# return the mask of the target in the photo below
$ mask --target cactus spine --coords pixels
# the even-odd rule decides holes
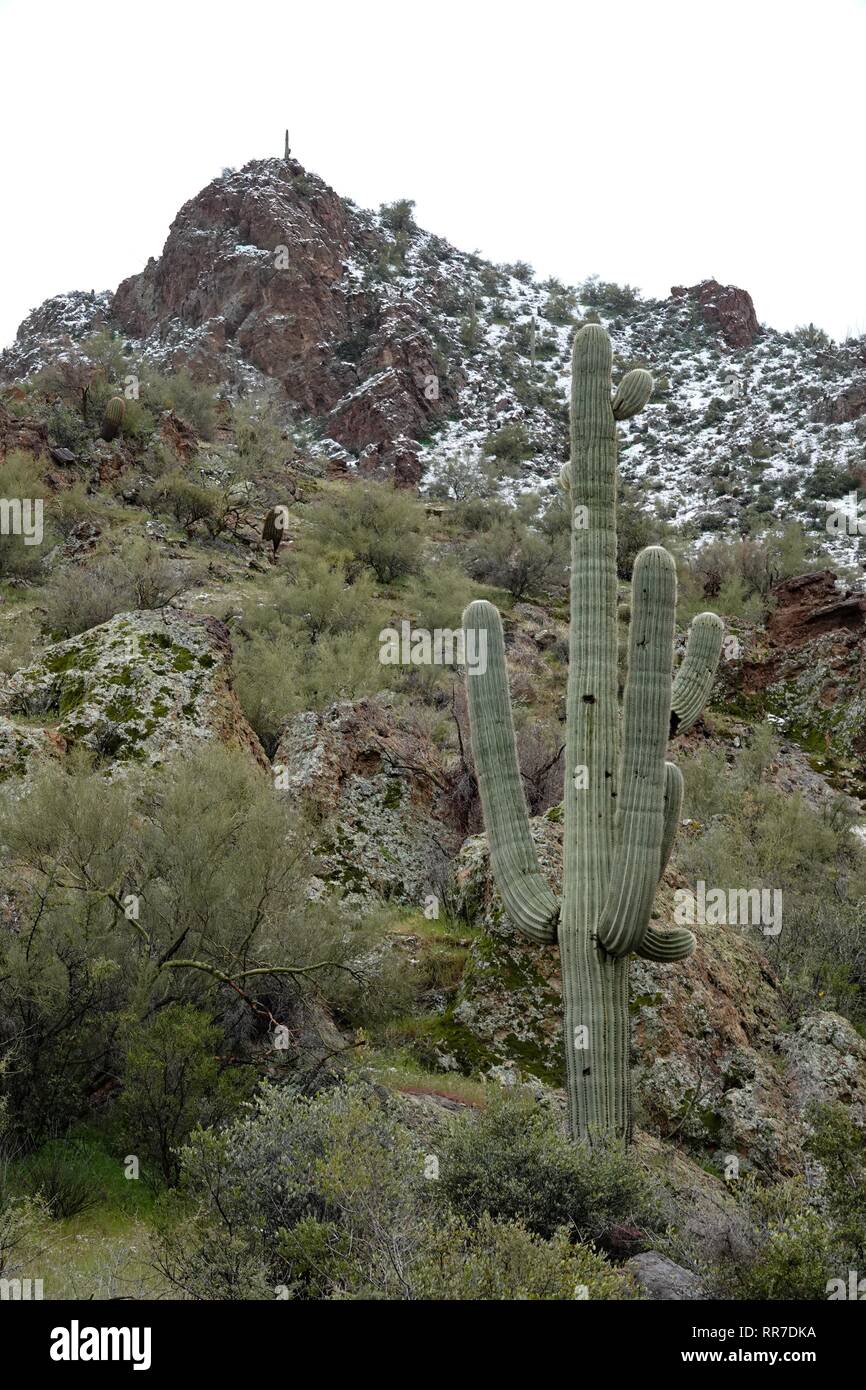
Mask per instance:
[[[464,628],[487,631],[487,669],[467,676],[473,749],[494,874],[510,920],[534,942],[559,942],[562,968],[566,1073],[570,1129],[576,1139],[630,1139],[631,1097],[629,1058],[628,957],[633,952],[655,961],[678,961],[694,950],[694,936],[683,929],[661,930],[649,925],[654,895],[673,845],[682,803],[682,775],[664,756],[669,733],[695,722],[710,691],[721,648],[724,626],[713,613],[696,617],[676,682],[672,678],[676,583],[674,561],[662,547],[645,548],[634,564],[629,629],[629,665],[621,722],[617,696],[616,421],[634,415],[649,400],[653,380],[644,370],[629,371],[611,396],[611,344],[602,326],[588,323],[575,334],[571,398],[571,460],[561,480],[572,505],[570,661],[567,694],[563,893],[560,905],[541,875],[531,837],[516,755],[500,616],[486,600],[472,603],[464,613]]]
[[[103,417],[101,434],[103,439],[107,441],[113,440],[120,431],[125,411],[125,400],[119,396],[108,400]]]

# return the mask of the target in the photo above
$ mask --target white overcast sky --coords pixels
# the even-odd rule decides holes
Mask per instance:
[[[539,272],[574,282],[593,272],[666,296],[671,286],[712,276],[751,290],[760,320],[784,329],[813,320],[837,337],[866,332],[863,87],[866,70],[865,0],[563,0],[302,0],[207,0],[0,0],[0,120],[4,211],[0,220],[0,346],[10,341],[21,318],[46,297],[67,289],[113,288],[160,251],[176,210],[225,167],[281,152],[284,126],[290,126],[293,154],[342,193],[369,207],[404,196],[414,198],[420,224],[495,261],[529,260]]]

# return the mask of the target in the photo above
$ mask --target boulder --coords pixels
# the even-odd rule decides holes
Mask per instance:
[[[48,648],[36,661],[14,674],[0,690],[0,768],[4,761],[10,773],[23,774],[32,754],[62,751],[79,743],[117,766],[128,764],[157,766],[174,753],[198,742],[215,740],[244,749],[264,770],[268,765],[263,749],[243,716],[231,685],[231,647],[227,630],[218,620],[167,610],[120,614],[99,626]]]
[[[705,1286],[698,1276],[656,1251],[648,1251],[632,1257],[625,1262],[625,1268],[630,1271],[648,1299],[655,1300],[704,1300],[708,1297]]]
[[[375,698],[338,702],[322,713],[305,712],[288,721],[273,759],[277,791],[293,799],[304,798],[322,824],[317,851],[318,877],[359,906],[386,897],[421,908],[428,894],[438,893],[451,855],[458,849],[460,837],[449,823],[450,781],[439,751],[408,710],[387,694]]]
[[[714,279],[709,279],[690,287],[678,286],[671,289],[672,298],[688,297],[695,302],[704,321],[718,330],[728,346],[734,348],[750,347],[761,332],[750,293],[735,286],[724,286]]]

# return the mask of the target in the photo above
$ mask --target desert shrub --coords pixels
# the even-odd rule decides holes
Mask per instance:
[[[338,699],[354,699],[389,686],[395,668],[380,664],[378,633],[382,623],[367,620],[362,627],[320,631],[313,642],[302,620],[294,623],[270,623],[266,632],[254,630],[235,641],[234,685],[245,714],[267,751],[273,756],[285,720],[304,709],[323,709]],[[354,621],[355,614],[344,613],[347,622]]]
[[[530,284],[534,275],[533,267],[528,263],[524,261],[515,261],[517,262],[502,264],[501,271],[506,275],[511,276],[524,284]]]
[[[724,1262],[715,1272],[717,1292],[724,1298],[761,1301],[770,1300],[826,1300],[828,1280],[838,1274],[838,1252],[832,1231],[825,1218],[812,1204],[802,1179],[797,1178],[763,1188],[748,1175],[740,1180],[740,1197],[748,1216],[755,1248],[747,1258],[741,1253],[737,1261]]]
[[[76,483],[70,488],[61,490],[52,498],[50,507],[52,524],[61,537],[67,538],[75,528],[83,523],[96,523],[101,515],[100,505],[87,491],[83,483]]]
[[[279,409],[274,401],[242,398],[232,408],[232,428],[237,459],[243,477],[260,478],[281,469],[294,455],[294,444],[284,427]]]
[[[577,292],[554,278],[546,282],[544,287],[548,292],[548,298],[542,309],[543,316],[551,322],[559,326],[565,326],[573,323],[577,310]]]
[[[567,582],[567,553],[561,539],[553,538],[526,524],[514,513],[506,519],[498,521],[466,542],[462,552],[462,562],[471,579],[507,590],[515,600],[563,588]]]
[[[82,1213],[98,1203],[101,1193],[87,1160],[87,1155],[73,1140],[50,1140],[21,1164],[16,1176],[28,1194],[40,1201],[53,1219],[67,1219]]]
[[[69,637],[99,625],[119,613],[139,609],[156,609],[164,606],[193,581],[195,566],[182,565],[165,557],[155,544],[142,538],[134,538],[120,554],[97,556],[82,565],[68,565],[54,575],[44,591],[43,603],[46,629],[59,636]]]
[[[270,612],[282,623],[297,623],[303,626],[310,641],[314,643],[327,634],[350,633],[369,626],[376,601],[371,577],[365,573],[358,574],[349,584],[344,562],[329,560],[327,556],[298,551],[291,556],[283,578],[270,595]]]
[[[389,204],[385,203],[381,204],[379,210],[379,216],[382,223],[387,229],[394,233],[406,233],[417,229],[414,219],[415,200],[403,198]]]
[[[265,1042],[266,1060],[292,1067],[294,1054],[272,1051],[268,1020],[293,1020],[333,986],[343,1010],[352,1010],[343,976],[376,988],[378,923],[354,921],[329,903],[311,904],[304,888],[311,871],[296,813],[245,755],[208,746],[153,774],[108,783],[78,759],[69,767],[47,766],[34,775],[25,794],[5,795],[0,802],[0,876],[15,898],[21,932],[0,932],[0,1057],[15,1057],[2,1082],[12,1121],[21,1137],[38,1138],[49,1124],[59,1129],[82,1112],[88,1093],[107,1072],[124,1080],[129,1037],[139,1038],[134,1027],[177,1002],[203,1011],[221,1028],[221,1053],[245,1061],[257,1039]],[[223,978],[249,969],[261,970],[236,989]],[[133,1057],[146,1055],[146,1036]]]
[[[437,628],[454,630],[460,626],[464,609],[474,596],[474,585],[464,572],[455,565],[446,560],[431,565],[423,576],[412,581],[407,592],[407,610],[413,614],[413,624],[431,631]]]
[[[796,327],[790,335],[792,342],[799,346],[822,350],[830,347],[832,341],[825,331],[810,322],[809,324]]]
[[[682,622],[689,621],[696,611],[709,608],[726,616],[759,619],[766,611],[771,589],[782,580],[824,566],[827,558],[822,546],[805,532],[799,523],[792,522],[782,526],[773,527],[760,537],[748,537],[736,540],[718,537],[688,555],[679,565],[680,585],[679,617]]]
[[[415,497],[389,485],[367,482],[341,488],[338,494],[322,498],[310,508],[310,521],[313,534],[322,549],[345,556],[351,567],[370,567],[380,583],[389,584],[422,571],[422,542],[423,510]]]
[[[178,1149],[197,1124],[211,1124],[223,1118],[238,1104],[238,1076],[222,1071],[218,1057],[222,1033],[205,1013],[189,1005],[171,1004],[151,1018],[135,1024],[123,1039],[123,1067],[124,1087],[119,1109],[126,1143],[138,1155],[153,1164],[163,1180],[173,1184],[179,1172]]]
[[[520,1094],[513,1098],[498,1098],[470,1122],[454,1130],[443,1141],[440,1152],[440,1190],[451,1206],[468,1220],[476,1223],[486,1213],[497,1221],[521,1221],[527,1230],[549,1240],[564,1226],[584,1240],[600,1241],[613,1227],[624,1224],[650,1231],[658,1228],[659,1216],[652,1190],[633,1158],[619,1150],[575,1145],[559,1127],[553,1116],[530,1095]]]
[[[427,495],[432,498],[453,499],[458,505],[473,498],[486,497],[495,490],[495,465],[491,468],[491,461],[478,452],[463,446],[451,449],[436,460],[436,480],[426,488]]]
[[[34,657],[39,641],[40,629],[32,618],[17,613],[13,621],[0,625],[0,672],[9,675],[29,664]]]
[[[4,1136],[8,1126],[7,1101],[0,1089],[0,1277],[10,1277],[15,1271],[16,1253],[26,1249],[29,1241],[41,1219],[46,1213],[40,1199],[26,1196],[18,1190],[14,1190],[10,1181],[10,1167],[3,1144]],[[0,1059],[0,1085],[6,1068],[6,1060]]]
[[[202,486],[178,472],[168,474],[159,479],[151,491],[152,503],[171,512],[187,533],[192,536],[197,523],[203,521],[210,526],[217,520],[221,509],[219,492],[215,489]]]
[[[58,401],[51,406],[46,416],[46,424],[50,438],[56,446],[70,450],[75,454],[80,454],[93,440],[93,431],[88,426],[80,411],[67,404]]]
[[[631,580],[634,562],[639,552],[647,546],[663,543],[666,527],[654,513],[639,506],[635,490],[621,481],[617,511],[617,575],[624,580]]]
[[[518,725],[516,736],[519,766],[530,815],[541,815],[552,806],[562,802],[564,774],[564,744],[561,726],[539,720],[535,715]]]
[[[43,558],[50,544],[50,513],[45,486],[37,469],[28,455],[19,452],[10,454],[0,466],[0,518],[4,526],[0,534],[0,579],[9,578],[32,580],[39,575]],[[40,543],[36,530],[40,522],[36,503],[42,501],[42,538]],[[13,533],[13,529],[20,526],[31,531],[28,536]]]
[[[768,778],[776,751],[769,726],[762,726],[732,763],[716,751],[701,752],[683,764],[686,787],[685,814],[701,823],[701,833],[677,844],[677,864],[688,879],[726,890],[767,888],[781,890],[783,911],[780,933],[761,935],[760,946],[779,972],[792,1016],[809,1007],[832,1007],[859,1021],[866,1011],[866,947],[859,924],[866,887],[866,859],[851,832],[852,812],[840,802],[830,802],[820,809],[813,808],[801,796],[777,789]],[[757,926],[742,928],[755,933]]]
[[[575,1298],[578,1285],[588,1285],[589,1297],[630,1297],[633,1286],[602,1259],[558,1231],[550,1242],[514,1223],[498,1223],[484,1214],[470,1220],[448,1206],[439,1183],[424,1180],[427,1142],[402,1120],[399,1104],[365,1082],[355,1081],[306,1099],[287,1088],[263,1087],[248,1115],[220,1134],[195,1131],[182,1156],[188,1215],[178,1223],[176,1206],[168,1205],[160,1224],[156,1259],[172,1285],[195,1298],[266,1298],[278,1291],[291,1298],[488,1299],[536,1299]]]
[[[195,432],[201,439],[211,440],[216,426],[216,399],[213,387],[194,381],[185,371],[166,375],[148,371],[144,379],[143,396],[146,404],[156,411],[173,409]]]
[[[284,1285],[293,1297],[364,1296],[405,1297],[409,1289],[410,1267],[419,1244],[418,1207],[425,1197],[423,1151],[407,1130],[396,1123],[392,1110],[371,1087],[357,1085],[305,1099],[287,1088],[263,1087],[250,1115],[219,1136],[198,1131],[182,1154],[185,1179],[192,1198],[200,1203],[196,1223],[179,1241],[170,1224],[162,1230],[159,1257],[163,1271],[174,1285],[203,1298],[243,1296],[253,1274],[253,1289]],[[219,1244],[219,1230],[246,1242],[240,1277],[230,1292],[214,1287],[206,1251]]]
[[[612,1267],[603,1257],[586,1246],[573,1243],[569,1231],[561,1230],[547,1242],[515,1222],[497,1223],[485,1214],[476,1224],[452,1219],[433,1231],[414,1272],[414,1296],[429,1300],[495,1301],[506,1300],[567,1300],[579,1297],[606,1300],[619,1300],[638,1296],[628,1276]]]
[[[833,501],[841,498],[850,492],[856,492],[862,483],[862,473],[826,458],[818,462],[803,482],[803,494],[806,499]]]
[[[580,285],[578,292],[581,302],[593,308],[615,313],[625,311],[636,306],[639,300],[640,291],[635,287],[628,284],[620,285],[615,282],[607,282],[600,279],[598,275],[591,275]]]
[[[821,1200],[834,1228],[838,1240],[851,1255],[851,1263],[861,1267],[866,1256],[866,1137],[845,1106],[836,1103],[812,1106],[808,1115],[811,1133],[805,1144],[806,1151],[822,1166],[824,1181],[820,1191]]]
[[[499,474],[503,470],[513,472],[519,471],[522,463],[535,452],[525,426],[517,421],[503,425],[484,440],[483,453],[495,460]]]
[[[475,496],[466,499],[455,507],[452,517],[454,528],[461,533],[476,533],[490,530],[497,521],[502,521],[508,518],[511,512],[507,504],[498,498]]]

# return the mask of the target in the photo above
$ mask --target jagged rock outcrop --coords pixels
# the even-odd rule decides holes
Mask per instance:
[[[20,324],[13,344],[0,355],[0,380],[13,381],[69,354],[83,334],[94,332],[106,325],[112,297],[110,291],[94,292],[74,291],[49,298],[31,312]]]
[[[765,630],[744,635],[740,659],[728,663],[721,672],[730,698],[744,706],[751,717],[770,712],[783,722],[783,727],[806,744],[815,758],[845,791],[861,792],[866,743],[866,596],[860,591],[838,586],[834,572],[826,570],[800,576],[778,583],[771,592],[772,604]]]
[[[37,459],[46,457],[50,452],[48,432],[44,424],[36,419],[15,416],[0,402],[0,464],[4,461],[9,454],[19,451],[25,452]]]
[[[428,894],[436,893],[447,874],[449,859],[459,846],[460,836],[450,823],[448,772],[435,745],[410,712],[386,694],[375,698],[338,702],[320,714],[308,712],[297,715],[286,726],[274,757],[275,783],[280,794],[310,803],[323,827],[316,848],[317,874],[330,889],[363,906],[376,897],[394,899],[422,909]]]
[[[808,1101],[844,1100],[860,1123],[866,1123],[866,1044],[847,1019],[819,1011],[803,1017],[793,1031],[774,972],[761,950],[760,928],[696,924],[697,951],[675,971],[638,958],[632,962],[633,1073],[638,1121],[642,1127],[724,1164],[731,1158],[773,1177],[804,1170],[805,1109]],[[535,1078],[547,1086],[560,1087],[563,1074],[560,985],[557,948],[532,945],[509,924],[493,883],[485,837],[473,837],[464,844],[456,868],[457,907],[484,929],[482,938],[473,944],[470,964],[451,1014],[448,1042],[455,1063],[470,1062],[500,1076],[503,1068]],[[542,868],[557,892],[561,868],[562,826],[556,808],[531,824]],[[687,885],[669,869],[657,895],[655,912],[662,924],[673,923],[674,889]]]
[[[671,289],[672,298],[688,297],[695,301],[705,322],[718,329],[727,345],[733,348],[743,348],[751,346],[761,331],[750,294],[746,291],[734,286],[724,286],[714,279],[709,279],[690,287],[678,286]]]
[[[112,769],[130,765],[156,766],[185,747],[213,739],[245,750],[263,769],[268,767],[264,752],[242,714],[231,686],[231,646],[225,625],[212,618],[200,618],[169,609],[121,614],[105,623],[47,649],[35,662],[14,674],[0,689],[0,777],[25,775],[34,756],[61,753],[80,743],[111,762]]]
[[[281,383],[289,402],[304,414],[327,415],[326,433],[360,458],[363,467],[411,487],[418,481],[417,445],[451,389],[437,368],[433,344],[424,328],[417,301],[390,302],[383,285],[372,285],[364,268],[385,251],[385,241],[372,220],[362,218],[330,188],[295,161],[264,160],[216,180],[183,207],[171,228],[162,256],[119,286],[112,305],[112,319],[131,337],[158,344],[172,363],[213,381],[233,380],[246,364]]]
[[[839,393],[824,398],[814,410],[813,419],[817,422],[833,424],[844,424],[858,419],[866,413],[866,381],[855,381]]]

